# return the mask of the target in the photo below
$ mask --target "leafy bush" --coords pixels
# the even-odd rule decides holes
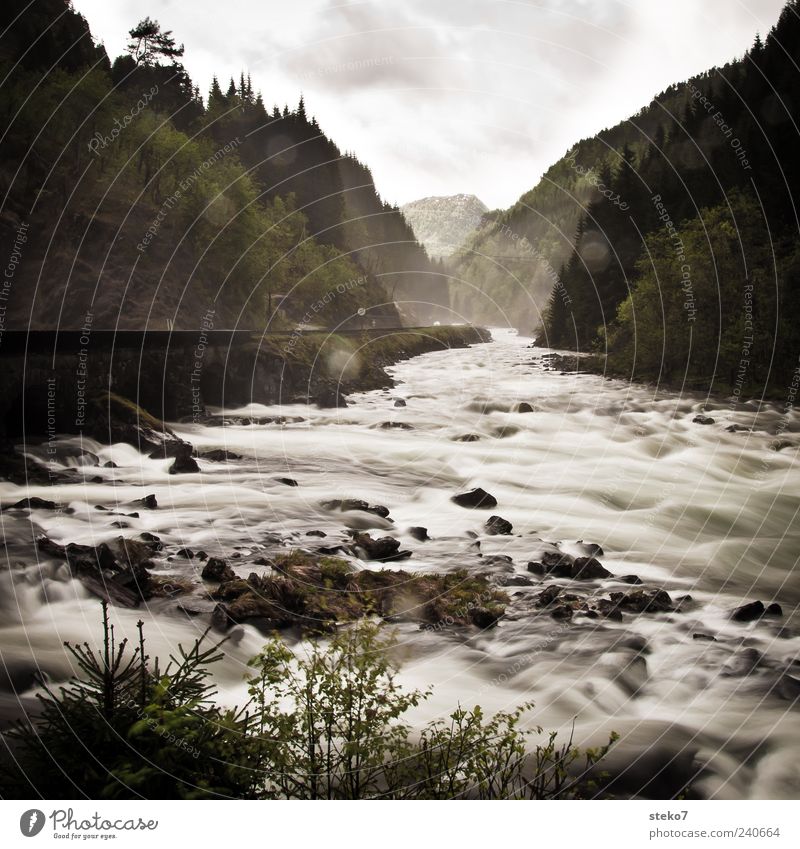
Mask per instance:
[[[250,663],[249,700],[243,708],[226,709],[215,705],[209,667],[223,657],[218,645],[203,649],[204,635],[188,652],[180,648],[163,670],[146,655],[141,622],[138,647],[126,658],[127,641],[117,644],[103,604],[103,647],[95,652],[87,645],[67,647],[78,663],[81,674],[56,692],[44,684],[39,718],[18,725],[5,739],[12,756],[1,780],[4,797],[89,798],[267,798],[324,799],[579,798],[601,794],[603,774],[596,768],[616,738],[598,749],[580,750],[571,739],[559,745],[554,732],[542,743],[534,743],[542,728],[524,729],[521,724],[533,704],[486,718],[480,707],[455,709],[447,720],[434,721],[417,732],[402,717],[431,693],[404,689],[398,684],[395,640],[377,625],[366,621],[335,634],[327,643],[311,643],[305,654],[295,655],[276,637]]]

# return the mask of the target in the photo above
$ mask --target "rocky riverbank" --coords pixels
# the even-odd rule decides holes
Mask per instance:
[[[176,457],[175,472],[197,470],[185,457],[191,452],[163,421],[211,422],[207,407],[289,403],[331,407],[346,406],[346,394],[393,386],[386,367],[419,354],[489,342],[492,335],[484,329],[465,325],[349,333],[300,332],[289,334],[225,334],[216,343],[211,337],[201,345],[173,341],[171,335],[123,337],[116,339],[86,338],[87,348],[53,354],[52,349],[39,353],[26,347],[4,358],[2,399],[0,403],[0,477],[19,483],[52,483],[67,480],[64,475],[50,472],[18,451],[18,444],[57,443],[57,434],[83,434],[105,444],[128,443],[144,454]]]

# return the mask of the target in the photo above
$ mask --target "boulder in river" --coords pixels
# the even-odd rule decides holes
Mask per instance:
[[[399,399],[395,399],[394,404],[395,407],[406,407],[407,405],[405,400],[398,398]]]
[[[420,526],[413,526],[408,529],[408,534],[418,541],[422,542],[427,541],[430,539],[427,528]]]
[[[592,557],[584,557],[574,558],[567,553],[549,551],[542,553],[540,561],[532,561],[528,563],[528,570],[534,574],[547,575],[558,578],[576,580],[595,580],[613,576],[598,560]]]
[[[481,488],[476,488],[469,491],[452,496],[450,500],[462,507],[472,509],[490,509],[496,507],[498,502],[496,498]]]
[[[289,487],[298,487],[299,485],[295,479],[286,477],[279,477],[274,479],[275,481]]]
[[[711,425],[715,423],[715,420],[711,417],[707,416],[703,414],[699,414],[694,417],[692,421],[697,424],[704,425]]]
[[[531,404],[527,402],[521,402],[517,405],[516,412],[521,413],[530,413],[535,412]]]
[[[400,541],[391,537],[384,537],[377,539],[373,539],[366,533],[357,533],[354,537],[353,553],[366,559],[382,562],[388,562],[405,559],[411,556],[411,551],[400,551]]]
[[[154,510],[158,508],[158,505],[156,497],[154,494],[149,494],[141,499],[134,500],[131,504],[139,504],[147,509]]]
[[[223,462],[242,459],[242,455],[236,453],[225,449],[213,449],[200,455],[202,459],[205,459],[214,462]]]
[[[129,399],[111,392],[103,392],[96,396],[87,404],[85,433],[105,444],[123,442],[131,445],[143,453],[161,456],[172,456],[168,453],[178,446],[184,444],[164,422],[158,419]]]
[[[733,621],[740,622],[748,622],[756,620],[765,614],[765,608],[763,604],[759,599],[741,606],[732,611],[730,617]]]
[[[495,515],[489,518],[485,524],[486,533],[490,535],[510,535],[513,529],[513,525],[508,521],[499,516]]]
[[[210,557],[204,566],[201,575],[204,580],[221,583],[234,580],[236,579],[236,574],[223,558]]]
[[[389,509],[381,505],[372,505],[361,499],[348,498],[344,499],[334,499],[322,502],[322,506],[326,509],[331,510],[338,510],[342,512],[357,511],[371,513],[385,519],[389,517]]]
[[[34,496],[34,497],[25,498],[4,509],[29,509],[56,510],[60,506],[55,502]]]
[[[199,473],[200,469],[196,461],[192,456],[192,446],[187,443],[181,443],[181,445],[176,451],[174,460],[168,471],[170,475],[179,474]]]

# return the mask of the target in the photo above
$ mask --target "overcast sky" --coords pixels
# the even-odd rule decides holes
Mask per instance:
[[[353,152],[372,169],[378,189],[391,202],[402,203],[429,195],[475,193],[490,207],[507,207],[576,141],[628,117],[671,83],[743,54],[758,30],[764,35],[778,16],[784,0],[435,0],[372,0],[365,2],[313,0],[73,0],[112,57],[123,51],[129,28],[149,14],[186,45],[185,65],[205,95],[214,72],[222,83],[248,70],[268,105],[296,104],[302,91],[308,110],[342,149]]]

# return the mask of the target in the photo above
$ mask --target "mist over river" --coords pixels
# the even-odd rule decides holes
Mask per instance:
[[[328,499],[357,498],[388,507],[391,521],[370,516],[370,534],[397,536],[413,555],[396,567],[421,572],[463,568],[505,581],[512,602],[495,629],[423,629],[411,624],[396,625],[405,659],[401,678],[411,686],[433,686],[433,696],[416,709],[419,720],[446,714],[459,703],[497,710],[535,701],[534,722],[568,736],[574,721],[576,741],[602,743],[613,730],[621,735],[607,762],[621,789],[649,785],[652,796],[695,775],[695,793],[716,798],[797,798],[800,794],[800,648],[796,567],[800,549],[800,466],[797,461],[799,417],[781,407],[727,404],[627,383],[551,369],[548,352],[509,331],[494,330],[494,343],[422,355],[389,369],[397,387],[350,396],[346,409],[324,410],[305,406],[253,407],[225,411],[227,425],[173,425],[200,453],[221,447],[244,457],[224,463],[200,459],[201,474],[169,476],[170,460],[148,459],[127,445],[106,446],[72,437],[59,440],[57,469],[78,466],[84,474],[76,483],[26,487],[0,482],[3,506],[35,494],[75,510],[3,512],[8,567],[0,574],[0,645],[6,672],[0,683],[5,713],[15,701],[14,688],[30,697],[29,671],[37,664],[55,681],[70,671],[63,641],[99,640],[99,605],[60,561],[37,558],[33,540],[44,533],[56,542],[92,544],[150,531],[164,543],[155,574],[198,576],[201,563],[174,556],[184,546],[226,558],[240,576],[266,570],[251,561],[278,549],[331,547],[347,539],[345,526],[363,527],[365,514],[347,515],[320,506]],[[602,546],[601,562],[614,576],[634,575],[684,601],[675,612],[560,621],[529,606],[532,595],[554,580],[533,575],[526,567],[554,542],[566,553],[585,553],[580,541]],[[137,619],[144,618],[151,656],[190,642],[208,626],[208,616],[186,617],[174,599],[156,599],[140,610],[112,609],[118,628],[133,637]],[[221,700],[243,701],[245,665],[265,641],[256,627],[235,626],[216,672]],[[755,599],[781,604],[783,616],[732,622],[730,611]],[[498,499],[492,511],[459,508],[450,496],[480,486]],[[482,524],[494,513],[514,524],[511,536],[488,536]],[[134,511],[129,502],[154,492],[160,509],[138,510],[139,518],[108,515]],[[631,588],[610,577],[591,585],[612,591]],[[411,526],[424,526],[432,539],[422,543],[407,533]],[[244,417],[285,417],[270,424],[237,424]],[[703,411],[716,421],[706,426],[692,422]],[[392,568],[393,564],[357,563],[360,568]],[[520,401],[530,403],[533,412],[515,412]],[[296,488],[275,480],[281,476],[297,480]],[[44,445],[27,451],[45,458]],[[369,357],[369,346],[353,356]]]

